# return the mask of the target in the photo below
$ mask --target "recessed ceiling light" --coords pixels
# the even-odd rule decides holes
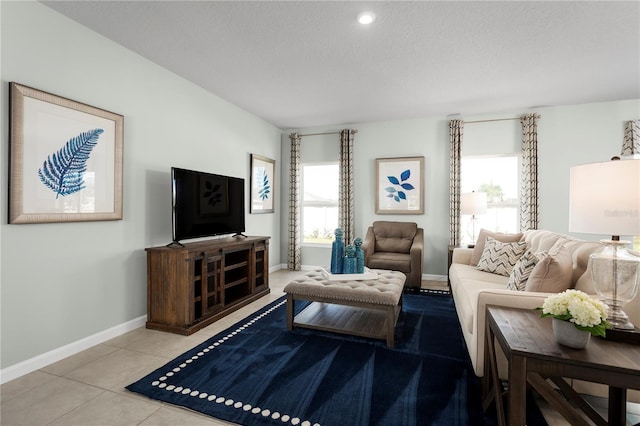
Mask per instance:
[[[375,16],[376,15],[371,12],[362,12],[357,16],[357,20],[360,24],[364,25],[368,25],[375,21]]]

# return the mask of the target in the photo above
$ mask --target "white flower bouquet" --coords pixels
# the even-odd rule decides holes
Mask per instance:
[[[610,324],[606,321],[608,308],[605,304],[598,300],[591,297],[585,293],[578,290],[570,289],[561,293],[555,294],[546,298],[542,307],[535,308],[542,311],[541,317],[551,317],[565,321],[572,322],[577,329],[589,332],[593,335],[604,337],[606,328],[611,328]]]

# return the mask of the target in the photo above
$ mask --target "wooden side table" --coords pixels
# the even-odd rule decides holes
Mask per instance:
[[[605,420],[574,391],[563,378],[570,378],[609,385],[608,425],[626,425],[626,389],[640,389],[640,347],[626,343],[609,341],[592,337],[586,349],[577,350],[560,345],[554,339],[550,319],[541,317],[538,311],[490,306],[487,311],[485,350],[485,375],[484,379],[485,409],[494,399],[500,426],[505,425],[504,413],[498,374],[494,341],[498,342],[508,361],[508,425],[524,425],[526,417],[526,386],[530,385],[562,415],[573,425],[584,425],[588,424],[573,406],[579,407],[595,424],[606,424]],[[554,389],[547,380],[552,381],[565,397]]]

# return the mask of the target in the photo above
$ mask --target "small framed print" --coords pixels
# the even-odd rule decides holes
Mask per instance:
[[[251,154],[251,186],[250,213],[256,214],[263,213],[274,213],[275,181],[275,160],[270,159],[256,154]]]
[[[123,116],[19,84],[10,82],[10,93],[9,224],[60,222],[116,220],[122,220],[123,154]]]
[[[376,214],[424,214],[424,157],[400,157],[398,158],[379,158],[375,160],[376,176]]]

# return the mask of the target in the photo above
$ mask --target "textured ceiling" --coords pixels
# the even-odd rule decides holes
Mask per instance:
[[[494,1],[459,2],[455,1],[388,2],[372,1],[191,1],[47,1],[42,3],[280,128],[287,129],[453,114],[471,115],[537,107],[640,98],[640,2]],[[356,23],[355,16],[364,10],[374,11],[378,19],[367,28]]]

